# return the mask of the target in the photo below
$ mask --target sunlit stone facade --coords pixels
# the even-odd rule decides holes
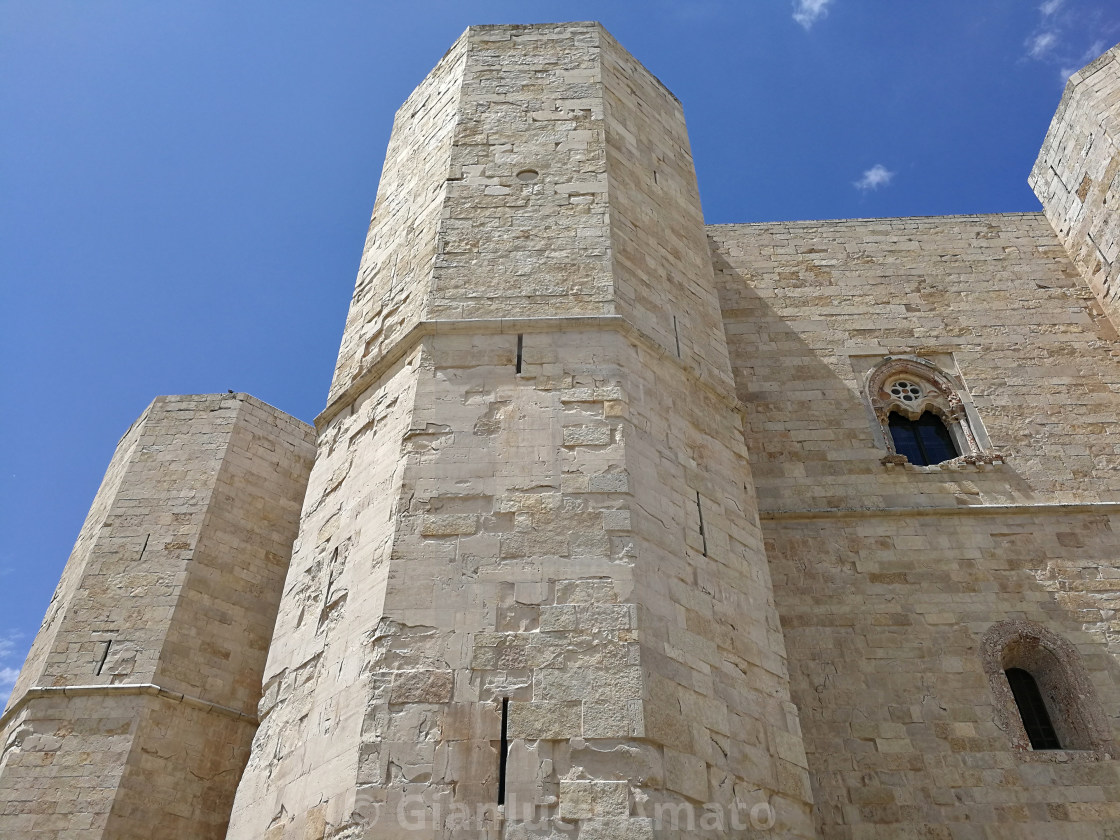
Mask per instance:
[[[1120,605],[1120,359],[1114,322],[1120,56],[1116,48],[1073,77],[1031,178],[1045,213],[705,226],[680,102],[596,23],[471,27],[398,111],[326,409],[311,430],[244,395],[160,398],[122,441],[2,721],[0,836],[292,840],[427,838],[1102,838],[1119,835]]]

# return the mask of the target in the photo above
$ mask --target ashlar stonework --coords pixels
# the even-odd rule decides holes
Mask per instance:
[[[0,836],[270,840],[616,838],[1103,838],[1120,836],[1120,618],[1120,390],[1115,293],[1120,47],[1073,76],[1031,178],[1044,213],[705,226],[680,102],[596,23],[470,27],[398,111],[327,404],[312,430],[243,394],[159,398],[122,439],[1,722]],[[1006,670],[1028,673],[1061,748],[1038,748]],[[933,438],[905,445],[900,428]]]

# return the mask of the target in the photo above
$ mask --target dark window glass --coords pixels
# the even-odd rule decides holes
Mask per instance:
[[[1036,750],[1062,749],[1035,679],[1029,672],[1015,667],[1005,671],[1007,678],[1032,747]]]
[[[911,463],[918,465],[931,465],[959,457],[948,429],[938,416],[927,411],[916,420],[911,420],[893,411],[889,416],[889,425],[896,452],[906,456]]]

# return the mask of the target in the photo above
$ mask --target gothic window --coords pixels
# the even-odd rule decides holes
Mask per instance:
[[[1107,720],[1095,697],[1094,688],[1077,649],[1062,637],[1034,622],[1021,619],[1001,621],[990,628],[981,645],[981,655],[995,701],[995,722],[1009,737],[1014,747],[1022,751],[1107,751],[1111,744],[1111,735]]]
[[[965,404],[952,380],[934,364],[916,357],[889,357],[870,372],[866,386],[869,403],[879,423],[888,452],[884,463],[930,466],[959,459],[969,463],[991,463],[1003,460],[1000,455],[982,450]]]
[[[918,465],[933,465],[955,458],[959,456],[949,431],[944,422],[933,412],[927,411],[922,413],[918,419],[912,420],[896,412],[891,412],[889,416],[889,428],[896,453],[906,456],[910,463]]]

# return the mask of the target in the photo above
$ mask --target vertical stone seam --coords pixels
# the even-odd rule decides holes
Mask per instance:
[[[602,101],[603,117],[604,191],[603,198],[606,209],[604,218],[607,231],[608,252],[606,256],[606,264],[611,275],[612,297],[612,308],[615,315],[625,321],[630,322],[621,313],[618,303],[618,273],[616,265],[615,228],[612,210],[612,160],[614,156],[610,144],[608,133],[609,120],[608,115],[609,102],[603,57],[605,36],[609,37],[601,24],[595,24],[595,32],[597,41],[595,54],[598,70],[600,90]],[[652,335],[648,338],[660,347],[660,345]]]

